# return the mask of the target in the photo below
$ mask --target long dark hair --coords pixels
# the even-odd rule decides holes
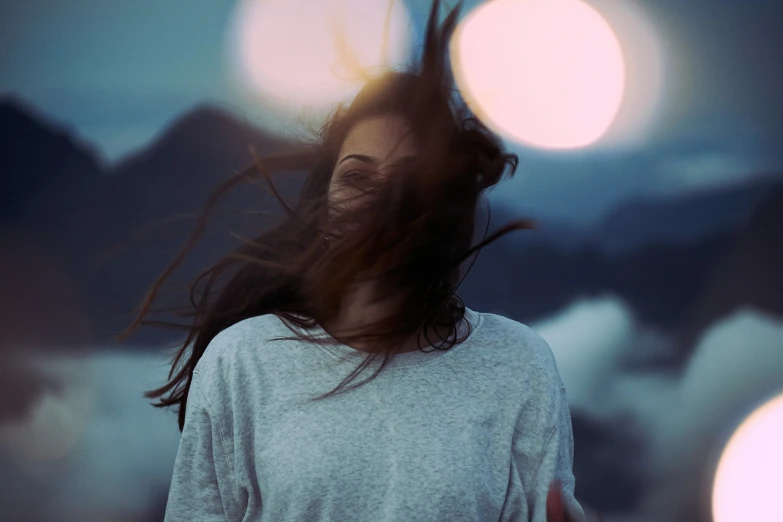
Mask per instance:
[[[428,344],[444,351],[465,339],[457,333],[466,308],[455,292],[468,270],[463,267],[482,247],[513,229],[531,228],[529,221],[512,222],[473,246],[477,206],[483,192],[500,181],[507,170],[513,175],[517,167],[517,155],[506,153],[499,138],[472,116],[456,95],[447,57],[448,43],[458,21],[459,4],[438,24],[439,1],[434,1],[430,12],[422,54],[410,71],[388,71],[370,78],[350,106],[339,105],[312,142],[302,142],[296,150],[256,159],[212,193],[185,246],[149,289],[134,322],[117,337],[122,341],[141,325],[185,328],[189,334],[174,356],[166,385],[145,393],[146,398],[159,398],[154,407],[178,406],[179,429],[184,427],[185,411],[193,370],[215,335],[245,318],[268,314],[279,316],[294,334],[289,339],[327,343],[369,342],[372,348],[363,362],[332,391],[311,400],[321,400],[339,392],[380,353],[385,357],[373,376],[344,392],[368,382],[384,368],[406,340],[426,338]],[[287,213],[284,221],[253,239],[241,238],[242,245],[200,274],[190,288],[190,303],[180,308],[166,310],[191,319],[188,325],[145,320],[164,280],[178,267],[204,230],[210,213],[222,195],[241,183],[263,179]],[[415,161],[396,166],[394,175],[365,180],[353,188],[359,198],[349,211],[336,211],[327,198],[333,168],[345,137],[357,122],[383,114],[403,116],[421,152]],[[334,317],[345,291],[360,276],[378,281],[381,296],[403,296],[395,313],[338,338],[309,336],[305,331]],[[297,205],[289,205],[279,194],[271,179],[272,172],[308,171]],[[206,280],[200,295],[196,288]],[[432,343],[431,336],[437,333],[439,339]]]

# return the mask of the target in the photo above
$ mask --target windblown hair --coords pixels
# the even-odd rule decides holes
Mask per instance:
[[[430,11],[422,55],[408,71],[388,71],[370,78],[350,105],[338,105],[312,143],[303,143],[295,150],[258,159],[214,190],[185,246],[149,289],[134,322],[118,336],[121,341],[142,324],[185,328],[189,334],[174,356],[166,385],[144,393],[147,398],[159,398],[154,407],[178,406],[179,427],[183,430],[187,400],[194,368],[213,338],[221,331],[246,318],[267,314],[279,316],[294,334],[289,339],[325,343],[369,343],[368,357],[333,390],[310,400],[319,400],[359,386],[374,378],[400,350],[405,340],[425,338],[435,349],[446,350],[465,339],[457,330],[464,318],[465,306],[455,292],[469,269],[463,269],[484,245],[513,230],[532,227],[527,221],[512,222],[473,246],[477,206],[483,192],[497,184],[508,170],[513,176],[519,159],[505,152],[501,140],[478,121],[455,95],[447,57],[449,39],[456,26],[460,4],[450,11],[440,26],[438,22],[439,2],[435,0]],[[187,255],[204,230],[209,213],[223,194],[246,181],[264,179],[287,213],[282,222],[253,239],[244,239],[241,246],[200,274],[190,288],[190,305],[175,310],[178,316],[192,318],[188,326],[144,320],[163,283]],[[353,126],[364,119],[386,115],[403,116],[421,152],[415,161],[393,166],[393,175],[362,179],[350,187],[358,199],[350,208],[330,206],[327,191],[342,143]],[[402,296],[394,314],[338,338],[310,335],[306,331],[335,317],[342,297],[357,279],[373,279],[380,285],[380,297]],[[292,209],[280,196],[271,179],[271,172],[308,172],[299,199]],[[346,386],[380,353],[385,357],[371,378],[351,387]],[[199,296],[196,287],[206,278],[205,287]]]

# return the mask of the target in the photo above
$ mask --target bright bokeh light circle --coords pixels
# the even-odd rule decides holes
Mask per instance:
[[[409,38],[410,18],[401,0],[242,0],[237,5],[230,30],[230,51],[235,73],[242,88],[255,94],[267,104],[284,109],[299,109],[303,106],[324,106],[348,99],[362,87],[363,81],[352,74],[338,51],[341,38],[354,54],[359,64],[371,70],[393,65],[405,60],[410,45]],[[390,11],[386,62],[382,54],[384,29]]]
[[[598,140],[609,129],[621,105],[625,83],[625,67],[621,47],[612,29],[597,11],[580,0],[493,0],[475,9],[461,24],[452,39],[452,62],[457,83],[471,109],[486,123],[508,138],[532,146],[551,149],[563,149],[584,147]]]
[[[783,493],[783,479],[780,474],[783,469],[783,394],[767,402],[752,413],[739,427],[730,438],[719,460],[712,492],[712,509],[714,522],[735,522],[783,520],[783,505],[780,498]]]

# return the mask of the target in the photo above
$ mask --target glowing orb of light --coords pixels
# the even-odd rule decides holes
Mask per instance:
[[[401,62],[406,58],[409,45],[410,18],[401,0],[242,0],[237,5],[229,35],[230,61],[242,89],[258,95],[269,107],[298,110],[304,106],[321,107],[345,100],[357,92],[363,83],[353,72],[341,49],[346,49],[360,65],[371,70]],[[388,42],[384,45],[384,34],[388,34]]]
[[[780,475],[783,468],[783,395],[779,395],[754,411],[739,427],[730,438],[720,458],[713,486],[712,499],[713,522],[735,522],[783,520],[783,506],[780,502],[780,497],[783,492],[783,480]]]
[[[533,146],[551,149],[563,149],[583,147],[595,142],[608,130],[620,108],[625,84],[625,65],[620,45],[612,29],[596,10],[580,0],[493,0],[475,9],[462,23],[451,40],[451,57],[457,83],[471,109],[487,124],[511,139]]]

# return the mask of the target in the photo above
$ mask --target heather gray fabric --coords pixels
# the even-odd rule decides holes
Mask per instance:
[[[577,521],[585,520],[583,510],[574,498],[572,426],[564,389],[550,346],[529,327],[501,316],[467,311],[466,319],[472,324],[470,338],[446,351],[400,353],[370,384],[312,404],[305,400],[332,389],[367,355],[347,346],[323,346],[294,341],[270,341],[273,337],[290,336],[292,332],[273,314],[241,320],[215,337],[196,366],[165,515],[165,522],[223,521],[316,522],[545,521],[545,504],[549,483],[557,477],[563,484],[565,502]],[[368,370],[357,378],[362,381],[372,374]],[[371,369],[381,364],[378,356]]]

